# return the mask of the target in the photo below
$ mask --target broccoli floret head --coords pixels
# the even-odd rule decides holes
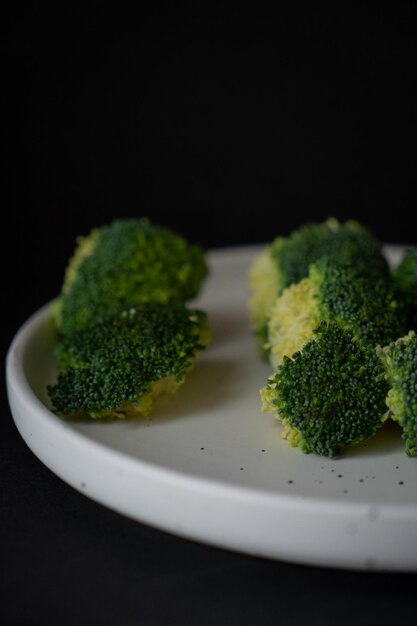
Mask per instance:
[[[392,418],[399,423],[402,428],[406,447],[406,453],[410,456],[417,456],[417,336],[414,331],[410,331],[407,336],[399,339],[378,352],[384,365],[386,377],[390,387],[386,402]]]
[[[373,279],[359,272],[356,267],[344,265],[326,257],[310,266],[308,277],[286,288],[271,307],[268,316],[266,349],[270,351],[270,361],[274,368],[281,362],[284,356],[290,356],[299,349],[312,337],[314,329],[323,321],[336,321],[342,326],[351,330],[355,338],[374,346],[378,344],[384,345],[400,335],[403,327],[401,311],[396,302],[386,279],[378,278]]]
[[[140,414],[144,415],[150,413],[155,397],[164,391],[175,391],[184,381],[186,373],[193,364],[197,354],[208,342],[210,336],[205,315],[201,311],[189,310],[179,303],[162,304],[148,303],[126,309],[109,316],[94,326],[66,333],[57,345],[56,354],[60,370],[56,384],[48,387],[48,392],[54,408],[58,413],[69,416],[88,414],[93,417],[123,417]]]
[[[341,224],[333,217],[321,224],[308,224],[295,231],[288,239],[277,238],[272,245],[271,254],[279,268],[281,284],[280,290],[300,280],[307,275],[310,264],[325,256],[336,260],[343,264],[354,265],[358,271],[370,276],[388,276],[389,271],[387,262],[381,251],[381,245],[370,231],[358,222],[351,220]]]
[[[94,324],[104,315],[123,308],[151,301],[165,303],[175,300],[185,302],[196,295],[207,272],[207,268],[202,250],[198,246],[190,245],[180,236],[165,228],[157,227],[144,220],[127,219],[114,221],[111,225],[95,229],[85,238],[81,238],[74,255],[68,266],[62,292],[55,305],[54,315],[58,328],[64,333]]]
[[[321,224],[308,224],[295,231],[288,237],[278,237],[255,258],[249,272],[249,282],[250,296],[249,307],[252,325],[256,334],[262,339],[265,335],[265,318],[276,297],[287,287],[300,281],[307,276],[311,264],[326,256],[342,264],[354,266],[358,272],[373,278],[387,278],[389,274],[388,264],[382,253],[380,244],[373,235],[364,226],[353,220],[340,224],[336,219],[331,218]]]
[[[328,323],[323,322],[315,331],[312,339],[290,358],[286,357],[261,393],[264,412],[274,412],[284,425],[283,436],[294,446],[298,446],[303,452],[336,457],[344,447],[353,445],[373,435],[382,424],[386,416],[387,409],[385,401],[389,389],[380,360],[374,348],[356,340],[352,332],[334,322]]]
[[[417,330],[417,248],[415,249],[407,249],[399,265],[392,273],[394,286],[399,301],[403,304],[407,318],[406,321],[407,330]]]

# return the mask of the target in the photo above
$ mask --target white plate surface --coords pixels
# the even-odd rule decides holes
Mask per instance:
[[[246,278],[248,266],[256,250],[252,247],[221,250],[210,253],[211,275],[197,304],[208,313],[214,335],[213,343],[199,358],[183,387],[175,396],[160,399],[151,418],[102,423],[97,421],[65,421],[51,413],[45,388],[56,376],[52,349],[55,340],[47,306],[30,318],[17,334],[8,354],[7,371],[9,400],[16,425],[29,447],[51,470],[82,493],[123,514],[184,537],[250,554],[308,564],[361,569],[417,571],[417,459],[407,458],[398,426],[388,423],[377,436],[335,460],[303,454],[280,438],[281,426],[273,417],[260,412],[259,390],[265,383],[271,369],[258,359],[246,312]],[[395,262],[402,250],[390,247],[387,254]]]

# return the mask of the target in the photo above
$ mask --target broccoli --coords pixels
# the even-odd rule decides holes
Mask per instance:
[[[95,418],[112,417],[123,417],[140,414],[145,415],[151,411],[154,399],[163,391],[173,392],[183,383],[187,372],[192,365],[197,354],[208,342],[210,337],[205,314],[196,310],[189,310],[182,304],[173,302],[168,304],[146,303],[109,315],[93,326],[69,332],[61,338],[56,349],[57,362],[60,370],[56,384],[48,386],[48,392],[54,408],[58,413],[68,416],[87,414]]]
[[[68,266],[61,294],[54,305],[54,317],[58,328],[63,334],[94,324],[102,317],[117,310],[147,302],[158,302],[165,303],[175,300],[184,302],[194,297],[207,273],[207,268],[202,250],[197,246],[190,245],[180,236],[167,229],[152,225],[146,220],[116,220],[110,225],[92,230],[89,236],[80,239],[75,253]]]
[[[401,311],[390,290],[388,281],[380,278],[373,279],[358,272],[356,267],[347,266],[326,257],[311,265],[307,277],[285,289],[275,301],[268,314],[266,349],[270,351],[269,355],[271,364],[275,369],[285,356],[290,356],[304,345],[312,337],[314,329],[323,321],[336,321],[341,325],[350,329],[355,337],[374,346],[378,344],[384,345],[401,335],[404,327]]]
[[[390,412],[390,417],[399,423],[403,430],[403,435],[406,445],[406,453],[410,456],[417,456],[417,336],[414,331],[410,331],[407,336],[401,338],[382,349],[378,351],[384,366],[386,378],[390,386],[386,402]]]
[[[307,276],[310,265],[325,256],[336,259],[341,263],[353,265],[358,272],[373,278],[388,278],[389,270],[387,262],[382,253],[380,244],[364,226],[352,220],[340,224],[334,217],[320,224],[308,224],[295,231],[288,238],[278,237],[255,257],[249,272],[249,285],[250,295],[249,308],[252,326],[263,348],[266,332],[265,328],[267,312],[277,296],[287,287],[298,282]]]
[[[322,322],[314,331],[313,338],[290,358],[286,356],[261,393],[264,412],[274,412],[284,425],[283,437],[306,453],[312,453],[332,457],[338,456],[343,447],[353,445],[375,434],[387,416],[386,399],[389,389],[384,370],[375,348],[356,339],[352,331],[334,322]]]
[[[406,330],[417,330],[417,249],[407,249],[400,264],[392,273],[394,288],[396,291],[398,299],[403,304],[407,317],[407,326]]]

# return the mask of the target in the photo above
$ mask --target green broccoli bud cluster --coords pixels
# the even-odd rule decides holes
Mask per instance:
[[[68,416],[87,414],[95,418],[146,415],[151,411],[155,398],[163,392],[175,392],[183,382],[197,355],[209,341],[210,335],[205,314],[186,307],[185,302],[196,295],[208,270],[201,248],[190,245],[180,236],[167,229],[151,225],[147,220],[118,220],[107,226],[94,229],[89,236],[81,239],[68,267],[60,296],[53,305],[53,314],[59,333],[56,355],[59,371],[57,382],[47,388],[54,409],[59,413]]]
[[[417,319],[417,250],[407,251],[399,267],[390,274],[377,243],[368,232],[354,222],[341,225],[329,221],[321,225],[308,225],[298,230],[288,239],[278,238],[256,259],[252,270],[259,271],[255,282],[263,286],[262,298],[255,300],[261,289],[253,290],[251,304],[257,316],[252,318],[259,340],[264,339],[262,347],[275,372],[261,391],[263,411],[274,413],[283,423],[283,437],[303,451],[333,457],[338,456],[343,449],[374,435],[389,416],[401,425],[408,455],[417,456],[417,343],[414,331],[405,336]]]
[[[273,412],[285,425],[283,437],[306,453],[314,453],[335,458],[345,446],[352,446],[373,435],[382,424],[387,413],[386,400],[389,389],[383,368],[375,350],[370,346],[357,340],[349,329],[340,326],[334,322],[322,322],[314,331],[313,338],[290,358],[286,356],[261,392],[264,412]]]
[[[249,272],[249,284],[250,294],[249,307],[252,326],[257,337],[262,356],[269,354],[264,349],[268,311],[277,297],[290,285],[298,283],[307,276],[311,265],[324,257],[336,261],[340,264],[355,267],[357,272],[363,274],[371,279],[388,279],[389,268],[378,241],[364,226],[352,220],[340,224],[334,217],[321,224],[307,224],[296,230],[288,237],[278,237],[270,244],[254,259]]]
[[[88,413],[91,417],[125,417],[129,415],[149,413],[156,396],[163,391],[175,391],[184,381],[186,373],[191,367],[198,352],[205,347],[209,335],[205,313],[194,310],[189,310],[179,303],[173,303],[169,306],[158,303],[148,303],[112,314],[94,326],[74,331],[62,338],[56,349],[57,360],[61,370],[56,384],[48,387],[49,395],[57,412],[70,416]]]
[[[55,306],[55,317],[58,327],[63,333],[96,323],[99,318],[124,307],[134,306],[147,302],[167,303],[174,300],[185,302],[196,296],[203,280],[207,274],[207,267],[203,252],[198,246],[190,245],[180,236],[167,229],[152,225],[146,220],[115,220],[111,225],[95,229],[85,238],[81,238],[77,249],[67,269],[62,292]]]
[[[375,277],[387,276],[389,271],[387,262],[381,251],[381,245],[370,232],[364,226],[353,220],[340,224],[333,217],[321,224],[307,224],[293,232],[288,239],[279,237],[273,241],[271,248],[271,255],[279,269],[281,283],[279,287],[279,293],[286,287],[299,281],[307,275],[310,265],[324,257],[336,260],[343,265],[354,265],[359,272]]]
[[[290,358],[286,356],[261,392],[263,412],[272,412],[285,425],[282,435],[292,446],[300,448],[303,452],[335,457],[346,447],[352,446],[374,435],[388,417],[398,422],[401,427],[407,455],[417,457],[417,337],[414,331],[383,348],[375,348],[357,339],[350,330],[335,323],[322,322],[314,331],[313,338]]]
[[[403,329],[403,316],[386,279],[378,278],[373,279],[358,271],[356,267],[345,265],[326,257],[311,265],[307,277],[285,289],[276,299],[268,312],[267,337],[266,348],[269,352],[271,364],[274,368],[282,361],[283,356],[290,356],[312,337],[315,328],[323,321],[334,321],[351,330],[355,337],[374,346],[378,344],[384,345],[399,336]]]

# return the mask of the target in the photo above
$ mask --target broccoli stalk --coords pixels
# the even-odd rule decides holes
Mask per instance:
[[[95,418],[146,415],[151,411],[155,399],[161,392],[175,392],[183,382],[198,353],[205,347],[210,337],[205,314],[199,311],[188,310],[180,303],[161,304],[149,303],[126,309],[108,316],[94,326],[66,333],[57,345],[56,354],[60,371],[56,384],[48,387],[48,392],[54,408],[58,413],[68,416],[87,414]]]

